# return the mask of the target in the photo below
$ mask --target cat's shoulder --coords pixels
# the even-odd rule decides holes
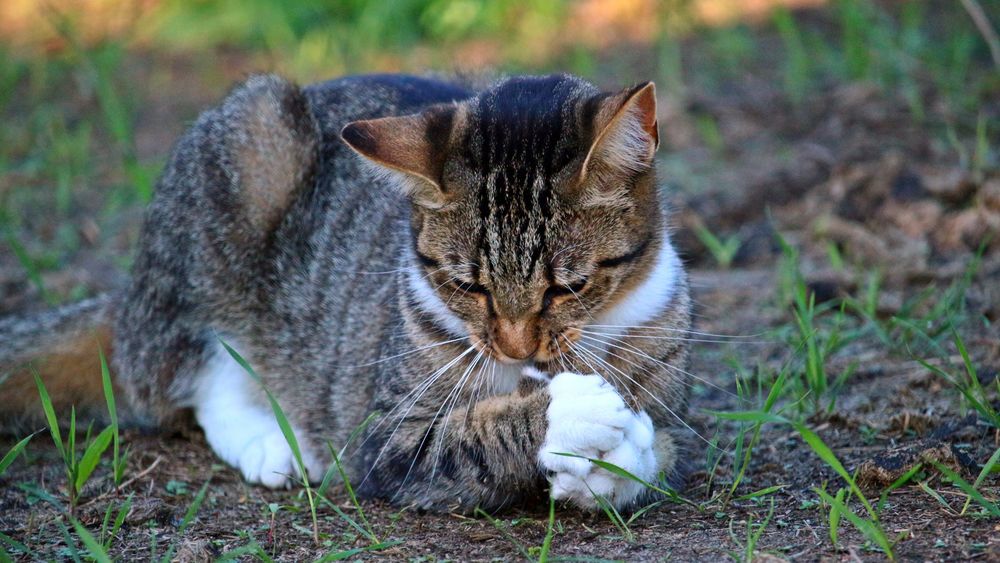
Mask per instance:
[[[342,77],[312,84],[302,89],[319,117],[327,112],[339,118],[362,119],[416,113],[430,105],[463,101],[475,95],[473,89],[457,80],[402,74],[366,74]]]

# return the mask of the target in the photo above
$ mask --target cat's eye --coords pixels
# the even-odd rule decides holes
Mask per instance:
[[[476,294],[478,295],[489,296],[489,291],[482,285],[475,283],[470,283],[457,279],[453,279],[452,282],[457,289],[466,293]]]
[[[587,286],[587,278],[570,285],[556,285],[548,287],[543,295],[542,308],[543,311],[547,310],[551,305],[555,298],[562,296],[577,295]]]

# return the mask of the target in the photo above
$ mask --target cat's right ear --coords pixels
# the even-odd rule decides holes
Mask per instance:
[[[456,106],[438,106],[416,115],[381,118],[351,122],[342,129],[341,137],[346,144],[369,162],[376,166],[377,171],[385,173],[396,182],[415,204],[432,209],[440,208],[448,202],[448,195],[443,185],[442,174],[456,115]]]

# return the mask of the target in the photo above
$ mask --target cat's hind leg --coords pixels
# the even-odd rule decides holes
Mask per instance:
[[[212,346],[207,360],[196,377],[197,383],[190,404],[210,446],[221,459],[241,472],[248,482],[259,483],[271,488],[288,487],[301,475],[297,462],[260,385],[231,356],[221,344],[217,343]],[[309,444],[301,430],[292,425],[308,477],[315,482],[323,478],[326,467],[322,459]]]

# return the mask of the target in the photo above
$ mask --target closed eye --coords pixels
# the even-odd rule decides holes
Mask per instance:
[[[543,311],[548,309],[551,305],[554,299],[561,296],[576,295],[583,291],[587,283],[587,279],[584,279],[571,285],[555,285],[548,287],[543,295],[543,300],[542,307]]]
[[[596,264],[600,268],[612,268],[633,262],[642,257],[650,243],[650,239],[646,239],[625,254],[619,256],[601,260]]]
[[[453,279],[452,282],[458,289],[466,293],[470,293],[480,295],[489,296],[489,291],[482,285],[474,283],[470,283],[457,279]]]

